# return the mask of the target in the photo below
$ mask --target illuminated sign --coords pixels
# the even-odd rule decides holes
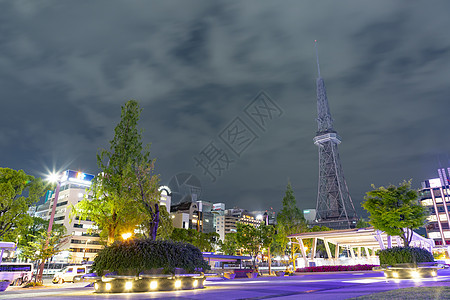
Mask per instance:
[[[163,190],[164,191],[167,193],[164,195],[171,195],[172,193],[169,187],[167,186],[160,186],[158,189],[158,191],[160,191],[162,195]]]
[[[61,180],[62,182],[65,181],[69,181],[77,183],[85,184],[90,185],[92,180],[95,176],[91,174],[84,173],[79,171],[78,171],[69,170],[65,171]]]
[[[429,182],[431,188],[437,188],[442,186],[440,179],[441,178],[437,178],[433,179],[430,179]]]

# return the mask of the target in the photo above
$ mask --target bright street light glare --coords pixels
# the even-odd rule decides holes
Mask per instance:
[[[47,180],[48,181],[54,183],[56,183],[58,180],[58,174],[56,173],[52,173],[48,175]]]
[[[130,233],[124,233],[123,235],[122,233],[122,237],[125,241],[126,240],[132,236],[132,234]]]

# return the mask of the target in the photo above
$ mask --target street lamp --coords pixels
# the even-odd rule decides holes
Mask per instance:
[[[59,173],[53,173],[48,176],[47,181],[54,183],[58,183],[57,184],[55,192],[55,198],[54,198],[52,210],[50,218],[48,227],[46,243],[44,247],[44,250],[47,246],[49,241],[50,232],[51,233],[54,220],[59,193],[61,182],[61,174]],[[39,280],[42,280],[43,271],[44,269],[45,260],[43,260],[40,265],[39,268],[38,276]]]

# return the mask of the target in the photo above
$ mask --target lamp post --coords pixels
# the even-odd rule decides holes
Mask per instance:
[[[49,238],[51,233],[54,220],[54,216],[56,211],[56,207],[58,199],[61,182],[61,174],[53,173],[52,174],[51,173],[47,179],[47,180],[51,182],[56,182],[57,184],[55,192],[55,198],[54,198],[52,210],[50,218],[48,227],[46,243],[44,247],[44,251],[47,246],[49,241]],[[45,260],[42,260],[42,261],[39,267],[39,270],[37,278],[42,281],[43,269],[44,271]]]
[[[83,259],[84,261],[88,261],[88,259],[86,255],[87,245],[90,241],[90,239],[87,239],[86,242],[84,250],[84,255]]]

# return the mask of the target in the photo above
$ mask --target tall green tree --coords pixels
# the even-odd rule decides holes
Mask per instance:
[[[365,200],[362,204],[363,208],[369,212],[370,216],[369,222],[376,229],[383,231],[392,236],[400,236],[404,242],[404,246],[408,247],[411,241],[414,229],[424,226],[426,219],[426,209],[419,203],[417,191],[411,188],[411,180],[409,181],[404,181],[397,186],[390,185],[386,188],[382,186],[378,188],[372,185],[373,190],[366,193]]]
[[[38,201],[45,191],[45,186],[41,179],[28,175],[22,170],[17,171],[9,168],[0,168],[0,240],[5,239],[14,241],[19,230],[27,227],[33,222],[27,212],[30,205]]]
[[[125,230],[136,227],[146,221],[147,235],[155,240],[160,219],[158,182],[160,177],[154,173],[154,160],[150,159],[149,145],[144,147],[142,143],[142,132],[137,128],[141,112],[138,102],[132,99],[122,106],[121,119],[115,130],[114,138],[110,142],[109,150],[102,149],[97,156],[98,167],[102,171],[93,181],[90,190],[92,200],[86,198],[77,204],[74,211],[82,219],[89,218],[96,223],[101,230],[107,232],[107,244],[110,245]]]
[[[285,196],[283,197],[282,204],[282,208],[280,212],[277,216],[277,223],[276,230],[277,234],[274,241],[272,249],[276,254],[283,255],[286,253],[291,253],[288,248],[289,239],[286,237],[292,234],[304,232],[308,231],[307,223],[304,217],[303,213],[297,206],[296,200],[290,181],[286,188]]]
[[[224,241],[219,243],[220,251],[221,251],[226,255],[235,255],[240,247],[238,245],[236,239],[236,233],[229,233],[225,235]]]

